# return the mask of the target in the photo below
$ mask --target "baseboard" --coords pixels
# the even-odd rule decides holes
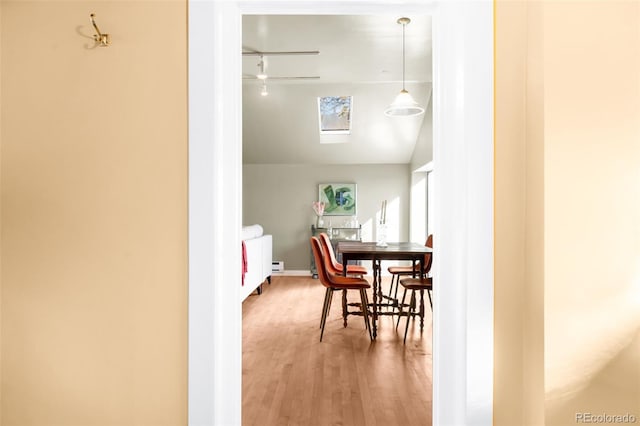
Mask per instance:
[[[285,271],[273,272],[272,271],[272,276],[311,276],[311,272],[308,270],[283,270]]]
[[[311,272],[308,270],[283,270],[285,271],[273,272],[272,271],[272,276],[311,276]],[[381,276],[390,276],[391,274],[386,271],[381,271]],[[368,271],[369,275],[372,275],[372,271],[370,270]]]

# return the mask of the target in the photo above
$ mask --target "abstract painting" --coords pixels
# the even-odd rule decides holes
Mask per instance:
[[[346,215],[351,216],[356,215],[357,187],[355,183],[327,183],[319,185],[319,194],[318,201],[325,203],[324,215]]]

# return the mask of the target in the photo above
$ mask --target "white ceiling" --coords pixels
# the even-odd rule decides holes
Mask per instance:
[[[243,79],[243,146],[244,161],[248,163],[345,163],[357,158],[359,163],[409,163],[423,120],[422,115],[417,119],[393,119],[383,115],[384,108],[402,88],[402,26],[395,21],[401,16],[377,15],[357,16],[323,15],[319,16],[245,15],[243,19],[243,51],[320,51],[316,56],[265,56],[265,71],[268,76],[320,76],[318,80],[267,80],[269,95],[265,97],[259,96],[261,81],[252,79]],[[425,108],[430,101],[432,70],[431,16],[408,16],[412,19],[405,32],[406,87]],[[351,136],[334,141],[347,143],[330,146],[321,144],[317,124],[316,96],[350,95],[360,93],[354,99]],[[243,56],[243,75],[254,76],[258,73],[259,56]]]
[[[320,82],[402,82],[402,26],[396,23],[398,16],[344,16],[330,15],[316,16],[250,15],[243,18],[243,51],[321,51],[318,56],[270,56],[265,59],[267,74],[275,76],[321,76]],[[406,81],[431,82],[431,16],[414,16],[406,27],[405,40],[406,64]],[[259,58],[254,56],[244,56],[243,61],[243,74],[256,75]]]

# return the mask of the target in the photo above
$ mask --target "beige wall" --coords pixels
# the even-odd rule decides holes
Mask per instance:
[[[640,212],[640,3],[636,2],[496,2],[496,320],[494,424],[576,425],[576,413],[634,414],[640,420],[640,316],[640,228],[637,222]]]
[[[632,413],[640,420],[640,285],[640,95],[640,3],[624,1],[551,2],[545,5],[544,15],[545,183],[545,377],[547,424],[562,425],[575,421],[575,412],[621,414]]]
[[[1,323],[2,425],[175,425],[187,423],[187,250],[186,1],[124,2],[3,1],[2,6],[1,39],[1,124],[2,290]],[[101,31],[112,34],[112,47],[92,49],[89,15],[95,11]]]
[[[544,272],[543,251],[544,215],[543,190],[544,179],[542,154],[543,146],[542,60],[539,4],[524,2],[496,2],[496,87],[495,110],[496,117],[495,140],[495,350],[494,424],[499,425],[539,425],[544,423],[544,358],[543,323]]]
[[[495,226],[494,330],[495,362],[494,377],[494,425],[507,425],[523,424],[523,344],[525,261],[525,192],[526,110],[525,106],[526,92],[526,42],[527,5],[523,2],[500,2],[496,4],[495,29],[496,33],[495,58]]]
[[[2,228],[2,198],[1,194],[2,182],[1,163],[2,165],[2,122],[1,118],[2,110],[2,86],[1,82],[2,76],[2,57],[1,53],[2,39],[3,39],[2,34],[2,4],[0,1],[0,346],[2,342],[2,298],[2,246],[1,242]],[[2,366],[2,351],[0,347],[0,425],[2,424],[2,387],[1,383],[3,382],[1,364]]]

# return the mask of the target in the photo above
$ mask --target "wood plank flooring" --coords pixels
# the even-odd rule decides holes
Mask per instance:
[[[402,319],[396,333],[394,316],[381,317],[378,323],[378,339],[374,342],[370,341],[361,316],[349,316],[347,329],[342,327],[340,293],[335,294],[323,337],[323,342],[319,342],[320,331],[319,326],[325,288],[317,280],[310,277],[274,276],[271,285],[264,283],[262,295],[250,295],[243,304],[243,357],[242,424],[248,426],[290,425],[295,426],[322,426],[326,425],[365,426],[383,425],[390,426],[431,425],[432,399],[432,328],[431,311],[426,298],[425,330],[421,335],[418,321],[411,321],[406,346],[402,342],[406,318]],[[348,296],[350,302],[359,300],[359,292],[354,292]]]

